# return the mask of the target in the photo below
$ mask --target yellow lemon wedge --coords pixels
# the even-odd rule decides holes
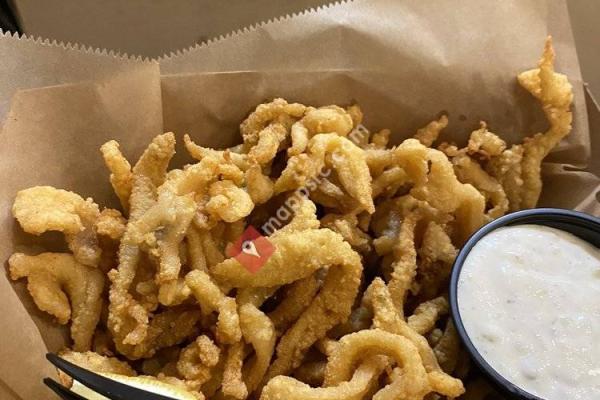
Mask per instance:
[[[143,376],[131,377],[116,374],[106,373],[98,374],[118,382],[153,393],[162,395],[173,398],[175,400],[198,400],[195,396],[188,392],[176,386]],[[75,380],[70,390],[89,400],[110,400],[107,398],[97,393]]]

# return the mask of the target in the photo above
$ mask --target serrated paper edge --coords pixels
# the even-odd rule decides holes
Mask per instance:
[[[251,32],[268,25],[284,23],[289,20],[297,17],[322,11],[341,5],[353,2],[355,0],[336,0],[316,7],[312,7],[299,11],[285,14],[281,16],[275,17],[246,26],[232,31],[194,44],[188,47],[168,52],[160,56],[152,59],[159,62],[159,63],[165,60],[170,60],[184,55],[191,51],[212,46],[217,43]]]
[[[166,52],[162,55],[157,57],[150,57],[125,53],[75,42],[67,42],[20,33],[0,30],[0,38],[7,38],[12,40],[25,41],[45,46],[59,48],[69,51],[74,51],[89,54],[112,57],[123,61],[134,62],[160,62],[164,60],[169,60],[184,55],[189,52],[201,48],[205,48],[220,42],[258,29],[273,24],[280,24],[297,17],[326,10],[336,6],[353,2],[355,0],[337,0],[315,7],[310,7],[297,12],[289,13],[252,24],[212,38],[196,43],[184,48]]]
[[[140,62],[145,63],[156,62],[157,60],[152,58],[139,55],[132,55],[109,49],[90,46],[80,43],[59,41],[55,39],[44,38],[39,36],[33,36],[21,33],[6,31],[6,32],[0,29],[0,38],[18,41],[28,42],[44,46],[63,49],[61,50],[73,51],[82,53],[114,58],[122,61],[131,62]]]

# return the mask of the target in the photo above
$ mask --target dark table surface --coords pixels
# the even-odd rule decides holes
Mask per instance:
[[[20,32],[19,25],[16,16],[16,14],[10,0],[0,0],[0,29],[3,31]]]

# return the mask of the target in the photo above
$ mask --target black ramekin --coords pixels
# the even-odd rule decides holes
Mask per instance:
[[[454,263],[451,275],[449,290],[449,299],[452,316],[458,333],[465,347],[473,360],[494,386],[511,399],[528,400],[544,400],[539,397],[533,395],[516,386],[501,375],[491,366],[485,360],[471,341],[462,321],[458,305],[457,288],[462,267],[469,253],[479,240],[489,233],[501,227],[514,225],[529,224],[543,225],[559,229],[570,233],[600,248],[600,219],[581,212],[554,208],[540,208],[520,211],[506,215],[487,224],[474,233],[461,249]]]

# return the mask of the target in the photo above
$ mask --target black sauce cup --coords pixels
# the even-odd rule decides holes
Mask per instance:
[[[544,225],[568,232],[590,243],[596,247],[600,247],[600,219],[584,213],[569,210],[553,208],[540,208],[520,211],[506,215],[487,224],[474,233],[461,249],[454,263],[451,275],[449,291],[449,299],[452,317],[459,335],[463,344],[480,370],[489,378],[490,383],[511,399],[528,400],[544,400],[525,391],[508,380],[495,370],[478,351],[470,339],[462,321],[458,304],[458,283],[463,264],[470,252],[479,240],[491,232],[501,227],[528,224]]]

